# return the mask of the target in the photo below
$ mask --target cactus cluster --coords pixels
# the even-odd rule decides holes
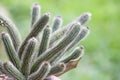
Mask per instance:
[[[11,80],[49,80],[46,78],[51,75],[59,76],[72,69],[76,67],[83,54],[84,50],[83,46],[79,46],[79,42],[85,38],[89,33],[89,28],[85,26],[85,23],[90,20],[91,16],[91,14],[87,12],[82,14],[77,18],[73,21],[64,27],[62,27],[62,23],[63,23],[61,16],[56,16],[54,17],[52,25],[49,25],[49,23],[50,13],[46,13],[41,16],[40,15],[40,6],[38,3],[34,3],[36,4],[33,4],[31,12],[31,30],[27,36],[24,40],[25,41],[21,41],[21,37],[19,32],[16,27],[12,22],[12,21],[4,16],[0,15],[0,26],[4,27],[7,31],[8,32],[2,32],[1,35],[1,39],[5,48],[7,55],[10,61],[6,62],[0,61],[0,71],[4,77],[5,78],[4,74],[8,76],[6,80],[10,80],[8,77],[12,78]],[[69,56],[65,57],[63,57],[65,53],[70,52],[72,53]]]

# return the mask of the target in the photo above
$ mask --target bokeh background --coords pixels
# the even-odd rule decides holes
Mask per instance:
[[[73,20],[82,13],[85,12],[91,12],[92,14],[92,18],[90,22],[85,25],[88,25],[90,27],[91,31],[90,30],[90,35],[83,41],[80,43],[85,46],[85,54],[83,58],[80,62],[77,68],[67,73],[62,76],[61,77],[62,80],[120,80],[120,0],[0,0],[0,13],[4,13],[5,15],[10,17],[14,21],[22,35],[23,40],[24,39],[30,29],[30,9],[31,5],[35,2],[37,2],[41,5],[42,9],[41,13],[50,12],[51,14],[51,23],[54,16],[55,15],[60,15],[62,16],[64,20],[64,24],[62,25],[65,25]],[[5,60],[7,60],[6,55],[4,51],[3,46],[0,46],[0,59]]]

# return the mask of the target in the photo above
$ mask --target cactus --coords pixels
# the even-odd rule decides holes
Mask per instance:
[[[10,61],[6,62],[0,61],[0,69],[1,75],[0,73],[0,78],[2,78],[5,80],[52,80],[58,79],[57,78],[53,76],[59,76],[70,70],[71,70],[76,67],[78,63],[82,57],[84,52],[84,50],[83,46],[79,46],[79,42],[83,40],[89,33],[90,29],[89,28],[85,26],[85,23],[89,21],[91,17],[91,14],[87,12],[82,14],[77,18],[73,21],[64,27],[60,27],[62,26],[62,17],[60,16],[55,16],[51,27],[50,24],[48,24],[50,16],[50,13],[45,13],[44,15],[40,16],[40,6],[38,3],[34,3],[36,4],[33,4],[31,12],[31,30],[23,42],[22,42],[20,37],[21,37],[19,32],[11,20],[4,16],[0,15],[0,26],[6,28],[7,30],[7,32],[2,32],[1,34],[1,38],[6,51],[8,57]],[[65,58],[64,55],[69,52],[71,52],[71,54]]]

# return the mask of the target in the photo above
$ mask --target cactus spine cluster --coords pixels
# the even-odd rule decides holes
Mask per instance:
[[[6,28],[7,32],[2,32],[1,34],[1,38],[3,42],[6,52],[10,61],[6,62],[0,61],[0,72],[13,78],[11,79],[14,80],[43,80],[49,76],[52,75],[59,76],[72,69],[76,67],[84,52],[84,50],[83,46],[79,46],[78,43],[86,37],[89,33],[89,28],[85,26],[85,23],[91,18],[91,14],[87,12],[82,14],[76,19],[75,20],[64,27],[62,27],[62,23],[63,23],[61,16],[55,16],[53,20],[53,23],[50,27],[49,23],[50,13],[45,13],[44,15],[40,16],[40,8],[39,4],[35,3],[32,7],[31,14],[31,30],[29,34],[27,36],[24,41],[21,41],[21,37],[19,32],[16,27],[12,22],[12,21],[4,16],[0,15],[0,26]],[[64,58],[63,57],[66,52],[71,51],[71,53],[68,57]]]

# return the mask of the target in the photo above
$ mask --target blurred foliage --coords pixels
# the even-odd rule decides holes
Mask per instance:
[[[18,27],[24,39],[25,35],[26,36],[30,29],[30,8],[33,2],[39,2],[42,8],[42,13],[49,12],[52,14],[51,21],[54,15],[60,15],[63,17],[64,21],[64,25],[65,25],[76,18],[78,16],[82,13],[85,12],[91,12],[92,14],[92,19],[87,25],[89,24],[90,26],[91,31],[90,34],[85,41],[81,42],[85,47],[85,53],[84,57],[81,61],[77,68],[73,70],[62,76],[61,75],[62,80],[120,80],[120,53],[119,55],[120,49],[120,38],[119,34],[120,30],[120,9],[119,11],[120,5],[120,0],[0,0],[0,6],[5,8],[8,12]],[[1,53],[2,51],[4,52],[1,47]],[[0,58],[3,58],[3,56],[0,56]],[[0,13],[4,13],[2,12],[0,12]]]

